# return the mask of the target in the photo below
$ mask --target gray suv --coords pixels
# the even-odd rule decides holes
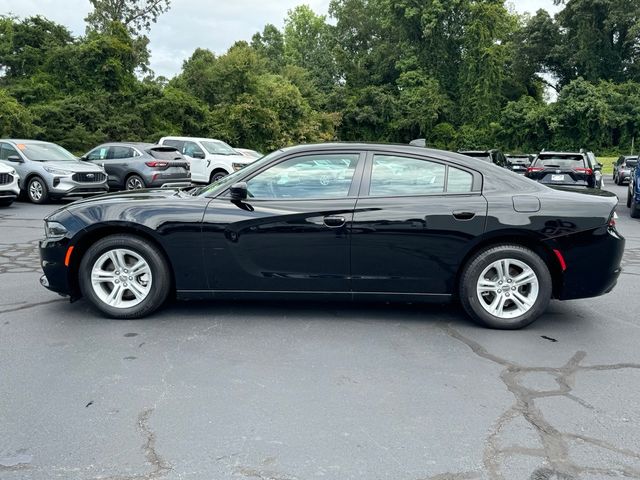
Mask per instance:
[[[48,200],[74,196],[78,197],[104,193],[108,192],[107,177],[105,171],[101,167],[81,162],[72,154],[63,148],[53,143],[31,140],[1,139],[0,144],[0,161],[15,168],[20,177],[20,190],[31,202],[41,204]]]
[[[98,146],[79,159],[99,165],[104,168],[108,176],[108,183],[111,190],[134,190],[144,188],[191,185],[190,163],[175,147],[156,145],[149,143],[120,143],[109,143]]]

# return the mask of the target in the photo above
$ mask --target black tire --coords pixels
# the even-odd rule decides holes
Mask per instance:
[[[0,201],[0,207],[7,207],[13,204],[13,203],[15,199],[13,198],[1,198]]]
[[[627,208],[630,208],[632,203],[632,197],[630,189],[630,187],[627,192],[627,197],[626,204]]]
[[[223,178],[228,175],[228,173],[224,171],[215,171],[214,173],[213,171],[210,177],[210,184],[215,182],[222,178]]]
[[[45,204],[49,199],[49,195],[48,188],[46,183],[40,176],[35,176],[31,178],[27,184],[26,195],[29,201],[35,204]]]
[[[640,218],[640,209],[637,205],[637,201],[633,198],[631,199],[630,212],[630,216],[633,218]]]
[[[539,255],[527,248],[518,245],[504,244],[489,247],[475,254],[467,263],[460,278],[459,292],[461,304],[469,316],[477,323],[489,328],[508,330],[520,329],[532,323],[546,310],[552,295],[552,279],[548,267]],[[481,274],[488,266],[500,259],[513,259],[522,262],[534,271],[538,279],[538,296],[530,309],[520,316],[512,318],[502,318],[492,315],[481,305],[477,292],[477,284]]]
[[[154,245],[136,236],[127,234],[118,234],[105,237],[91,246],[84,255],[81,261],[78,272],[80,290],[84,297],[96,308],[108,317],[116,319],[134,319],[143,317],[152,313],[164,304],[168,297],[171,290],[171,276],[169,267],[161,251]],[[91,278],[91,272],[94,265],[103,254],[113,249],[128,249],[139,255],[146,261],[150,268],[152,279],[152,285],[146,298],[136,305],[129,308],[120,308],[111,306],[101,300],[93,289]]]
[[[135,190],[142,189],[146,188],[146,184],[141,176],[133,174],[126,178],[125,185],[125,190]]]

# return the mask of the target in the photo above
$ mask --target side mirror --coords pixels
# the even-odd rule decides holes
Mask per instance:
[[[230,195],[232,201],[242,201],[247,199],[248,195],[248,188],[246,182],[240,182],[233,185],[230,189]]]
[[[24,161],[20,156],[16,155],[9,155],[7,159],[8,161],[16,163],[24,163]]]
[[[596,163],[595,168],[595,170],[600,171],[602,170],[603,166],[601,163]]]
[[[193,152],[192,158],[199,159],[205,159],[205,155],[204,152]]]
[[[80,161],[88,161],[88,158],[86,156],[82,156],[77,159]]]

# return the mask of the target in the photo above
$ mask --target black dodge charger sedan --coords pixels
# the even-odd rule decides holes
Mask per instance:
[[[618,198],[604,191],[566,191],[549,188],[505,169],[458,154],[409,146],[360,144],[320,144],[282,149],[208,186],[189,189],[161,189],[109,194],[67,205],[45,219],[46,238],[40,244],[43,286],[74,299],[84,296],[106,316],[123,319],[141,317],[159,308],[172,293],[180,298],[277,298],[351,300],[444,301],[458,299],[472,319],[488,327],[511,329],[526,326],[543,313],[551,298],[563,300],[599,296],[612,290],[619,274],[625,240],[616,232],[614,212]]]

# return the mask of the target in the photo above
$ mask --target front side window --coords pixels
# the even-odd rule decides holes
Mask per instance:
[[[204,153],[200,147],[195,143],[190,141],[186,141],[184,144],[183,152],[182,153],[187,156],[194,157],[194,155],[200,155],[204,156]]]
[[[108,147],[99,147],[90,152],[86,157],[89,161],[103,160],[107,158],[108,151]]]
[[[320,154],[293,158],[277,164],[252,178],[248,183],[248,192],[250,197],[261,199],[335,199],[348,197],[356,168],[359,158],[359,154]]]
[[[369,195],[374,196],[392,196],[421,195],[439,193],[444,193],[445,187],[445,178],[446,166],[438,163],[425,160],[389,155],[375,155],[373,161]]]
[[[7,144],[0,144],[0,160],[7,160],[11,156],[19,156],[18,152],[11,146]]]

